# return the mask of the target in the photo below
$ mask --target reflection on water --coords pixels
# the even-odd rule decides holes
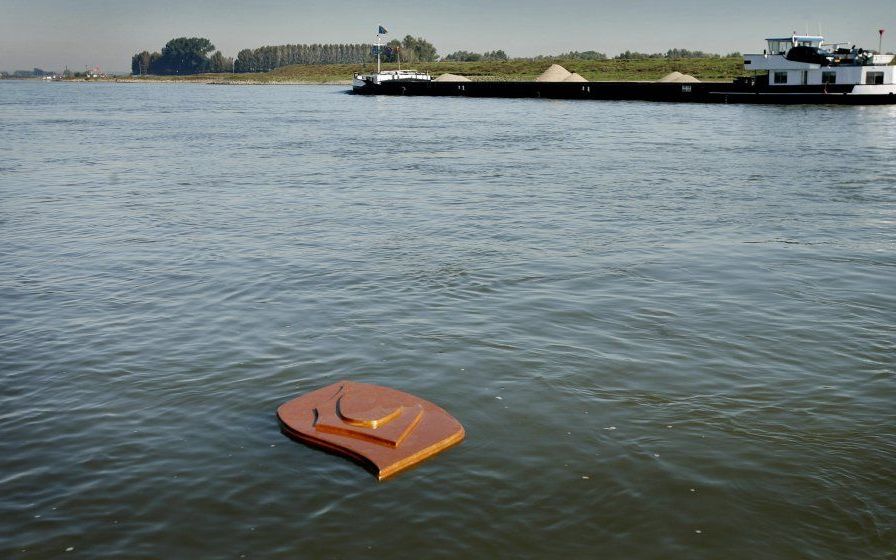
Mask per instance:
[[[237,87],[0,83],[0,371],[0,551],[4,557],[45,558],[68,552],[74,557],[395,557],[421,550],[438,557],[558,557],[577,553],[615,558],[882,558],[896,549],[894,400],[896,149],[893,108],[688,106],[666,104],[353,97],[331,87]],[[341,379],[378,383],[413,392],[442,406],[465,423],[465,443],[385,484],[343,459],[297,445],[279,434],[273,411],[284,400]]]

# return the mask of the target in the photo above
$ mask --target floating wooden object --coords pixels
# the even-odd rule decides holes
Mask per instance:
[[[288,436],[299,441],[346,456],[364,465],[382,480],[416,464],[463,440],[465,433],[461,424],[443,409],[430,402],[401,391],[379,386],[348,381],[343,381],[306,394],[281,405],[277,411],[282,430]]]

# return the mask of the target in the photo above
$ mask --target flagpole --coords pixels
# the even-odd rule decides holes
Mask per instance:
[[[381,71],[381,64],[380,60],[381,42],[380,35],[378,32],[377,37],[377,73],[378,75]]]

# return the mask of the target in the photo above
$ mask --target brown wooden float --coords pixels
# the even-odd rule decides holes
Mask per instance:
[[[381,386],[347,381],[342,381],[301,396],[281,405],[276,412],[283,432],[295,440],[345,456],[362,464],[382,480],[414,465],[462,441],[465,433],[461,424],[443,409],[428,401],[401,391]]]

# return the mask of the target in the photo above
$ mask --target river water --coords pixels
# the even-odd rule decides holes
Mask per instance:
[[[586,557],[638,559],[895,558],[896,529],[896,107],[795,107],[443,98],[381,98],[344,95],[345,87],[30,83],[0,83],[0,556],[7,558],[139,558]],[[382,484],[354,463],[292,442],[279,432],[274,409],[288,399],[343,379],[387,385],[432,400],[460,419],[468,434],[464,443]]]

